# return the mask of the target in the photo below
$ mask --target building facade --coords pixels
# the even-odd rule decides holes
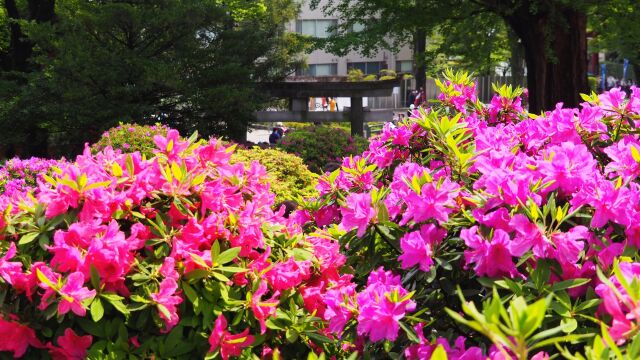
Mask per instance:
[[[307,56],[308,68],[298,70],[295,75],[320,76],[346,76],[350,69],[355,68],[362,70],[366,74],[377,74],[383,69],[389,69],[399,72],[411,73],[413,69],[413,54],[410,46],[406,45],[396,53],[388,50],[381,50],[369,57],[365,57],[357,52],[350,52],[345,56],[337,56],[322,50],[315,50]],[[303,0],[300,13],[296,20],[288,24],[288,30],[300,34],[322,38],[330,36],[330,28],[338,24],[339,18],[326,16],[321,10],[326,1],[322,0],[316,9],[310,9],[309,0]],[[364,26],[354,26],[354,31],[361,31]]]

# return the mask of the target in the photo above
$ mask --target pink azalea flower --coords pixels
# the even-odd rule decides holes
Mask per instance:
[[[626,136],[621,140],[608,147],[603,150],[613,161],[607,164],[605,170],[606,173],[617,175],[622,177],[626,181],[630,181],[636,179],[640,174],[640,163],[635,160],[633,156],[633,151],[640,153],[640,142],[632,136]]]
[[[0,338],[0,351],[5,351],[12,352],[14,358],[20,358],[25,354],[29,346],[40,348],[44,346],[37,338],[34,330],[15,321],[10,321],[0,317]]]
[[[495,230],[491,241],[486,240],[477,234],[477,225],[470,228],[462,230],[460,236],[465,242],[469,249],[464,251],[465,261],[467,269],[472,264],[474,264],[474,270],[477,275],[482,276],[496,277],[505,276],[514,277],[518,275],[518,272],[513,261],[513,256],[510,250],[512,241],[509,239],[509,235],[504,231],[499,229]]]
[[[601,309],[612,317],[612,323],[609,329],[610,336],[619,344],[623,343],[634,334],[640,325],[640,304],[633,300],[631,296],[615,275],[609,278],[614,288],[604,283],[597,285],[595,291],[602,300]],[[640,263],[620,263],[619,267],[622,276],[629,284],[640,279]]]
[[[167,136],[165,137],[161,135],[155,135],[153,139],[157,147],[161,153],[164,153],[168,156],[169,160],[176,160],[179,154],[189,146],[188,142],[180,140],[180,136],[177,130],[171,129],[167,131]]]
[[[442,181],[434,181],[423,184],[419,195],[412,190],[404,200],[407,204],[407,208],[400,222],[401,225],[407,224],[409,221],[422,222],[430,219],[434,219],[441,223],[447,222],[449,216],[457,207],[455,200],[460,189],[460,186],[446,178]]]
[[[270,299],[262,301],[262,296],[268,292],[267,285],[265,282],[261,282],[257,290],[253,295],[251,301],[251,307],[255,318],[259,321],[262,335],[266,332],[266,319],[276,314],[276,307],[279,303],[279,292],[275,292]]]
[[[293,288],[299,285],[303,281],[310,277],[310,270],[311,262],[307,260],[305,261],[297,261],[292,257],[285,262],[275,264],[268,272],[264,274],[264,277],[274,290],[275,291],[281,291]]]
[[[580,188],[583,184],[594,181],[593,174],[597,172],[597,163],[589,152],[586,146],[581,144],[577,145],[570,142],[564,142],[559,145],[548,147],[545,152],[545,158],[538,163],[540,173],[545,176],[544,181],[552,183],[549,190],[559,188],[564,194],[570,194]]]
[[[394,276],[389,272],[385,272],[381,266],[377,271],[371,273],[368,280],[367,287],[357,295],[357,301],[359,312],[357,319],[358,321],[357,331],[360,336],[368,335],[370,340],[374,342],[385,340],[393,341],[397,338],[399,327],[398,322],[404,317],[406,313],[414,310],[416,305],[412,300],[403,298],[409,293],[400,285],[400,276]]]
[[[9,248],[5,254],[5,255],[0,258],[0,275],[5,281],[11,285],[14,285],[16,278],[22,275],[22,263],[18,262],[7,261],[13,258],[16,254],[16,246],[13,242],[9,244]]]
[[[509,245],[509,249],[512,255],[517,257],[521,256],[530,249],[533,249],[533,254],[538,258],[548,258],[553,252],[553,247],[552,243],[544,234],[538,225],[530,222],[528,218],[521,214],[515,214],[510,222],[510,226],[516,231],[517,235]]]
[[[96,294],[96,290],[90,290],[83,286],[85,281],[84,276],[81,272],[74,272],[68,276],[67,280],[60,290],[60,301],[58,305],[58,314],[65,314],[70,310],[75,314],[79,316],[85,316],[86,312],[86,309],[82,301],[93,298]]]
[[[226,360],[231,356],[239,356],[242,352],[243,349],[251,345],[254,341],[254,337],[249,334],[249,328],[245,329],[242,333],[236,334],[232,334],[227,331],[227,322],[225,317],[221,314],[217,319],[213,330],[209,338],[210,350],[209,348],[210,353],[218,349],[221,357]]]
[[[49,353],[54,360],[82,360],[86,358],[89,348],[93,341],[92,335],[78,336],[72,329],[68,328],[64,330],[64,335],[58,337],[57,342],[60,347],[55,347],[50,343],[46,344],[49,349]]]
[[[348,206],[341,209],[342,217],[342,222],[340,223],[340,227],[348,231],[354,228],[358,228],[357,235],[358,237],[362,237],[365,233],[371,220],[375,217],[375,210],[372,206],[371,194],[367,193],[361,193],[359,194],[352,194],[348,196],[346,200]]]
[[[589,232],[587,227],[582,226],[575,226],[565,233],[555,233],[551,236],[556,248],[555,257],[560,264],[574,264],[578,261],[580,254],[584,247],[584,242],[578,240],[587,238]]]
[[[355,310],[355,292],[356,285],[351,283],[352,275],[343,275],[336,285],[329,289],[323,297],[323,300],[326,306],[323,319],[328,320],[328,331],[337,334],[341,334],[347,322],[351,319],[352,315]]]
[[[433,263],[433,248],[439,244],[443,240],[446,235],[446,231],[432,224],[422,225],[419,231],[415,231],[405,234],[400,240],[400,244],[403,254],[399,256],[398,260],[402,261],[402,268],[407,269],[417,264],[421,270],[427,272]]]
[[[178,288],[178,286],[175,279],[171,278],[165,278],[160,284],[159,292],[150,294],[151,299],[155,302],[158,307],[159,315],[165,322],[165,332],[171,330],[179,321],[179,316],[177,313],[177,307],[183,300],[181,296],[175,295]]]

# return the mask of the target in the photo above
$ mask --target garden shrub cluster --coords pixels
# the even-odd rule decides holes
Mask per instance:
[[[22,160],[24,159],[14,158],[7,161],[0,167],[0,192],[5,198],[9,198],[15,193],[22,193],[30,189],[34,189],[37,185],[39,174],[51,173],[53,167],[57,165],[59,161],[32,157],[33,158]]]
[[[148,158],[153,156],[153,151],[155,148],[153,137],[157,135],[166,136],[169,127],[161,124],[149,125],[143,125],[122,123],[106,131],[98,141],[91,146],[92,151],[95,153],[103,150],[107,147],[127,153],[139,152]]]
[[[258,162],[265,167],[267,174],[267,180],[270,185],[270,189],[276,196],[276,205],[284,201],[291,200],[295,200],[299,198],[309,198],[318,194],[316,188],[318,175],[309,170],[300,157],[285,152],[277,149],[262,149],[258,147],[248,149],[237,149],[233,154],[231,158],[231,163],[243,162],[248,168],[254,160]]]
[[[277,146],[283,150],[301,157],[310,170],[316,173],[322,173],[328,164],[342,161],[342,158],[361,153],[367,148],[368,144],[367,140],[359,136],[352,137],[348,132],[340,128],[319,125],[317,126],[309,126],[297,129],[288,133]]]
[[[203,142],[183,141],[175,130],[169,130],[166,136],[155,135],[155,156],[146,160],[138,152],[124,154],[107,147],[93,155],[89,148],[73,162],[59,162],[51,176],[44,175],[37,188],[10,197],[0,208],[0,334],[0,352],[7,352],[15,357],[68,359],[91,358],[254,358],[276,357],[292,358],[320,348],[330,352],[331,342],[322,333],[324,321],[305,309],[303,288],[330,280],[344,262],[335,242],[322,238],[305,239],[299,226],[273,211],[274,196],[269,190],[265,168],[256,162],[248,166],[229,162],[233,150],[214,140]]]
[[[137,152],[122,155],[108,147],[92,155],[88,149],[73,162],[60,162],[33,187],[0,200],[0,352],[26,358],[165,358],[318,359],[322,358],[461,359],[636,359],[640,357],[640,222],[640,142],[637,127],[640,123],[640,89],[634,87],[628,95],[617,88],[600,95],[586,95],[579,110],[559,106],[543,114],[530,114],[522,108],[523,89],[500,86],[490,104],[483,104],[475,97],[475,83],[465,74],[447,72],[438,102],[394,127],[387,125],[362,154],[342,159],[342,167],[319,178],[318,197],[310,198],[286,219],[283,209],[273,211],[274,194],[270,192],[265,169],[259,162],[230,164],[233,149],[215,140],[205,142],[183,141],[174,130],[154,137],[154,156],[146,160]]]
[[[387,126],[362,155],[344,159],[342,168],[320,178],[320,196],[294,215],[302,225],[339,242],[351,269],[337,282],[325,284],[323,301],[313,308],[328,322],[327,331],[365,356],[417,359],[546,359],[559,356],[571,359],[636,359],[640,357],[640,257],[637,250],[640,243],[640,142],[637,128],[640,123],[640,89],[634,87],[628,95],[617,88],[600,95],[585,95],[580,109],[558,107],[543,114],[530,114],[521,107],[523,90],[504,86],[494,88],[498,92],[487,106],[476,99],[475,84],[466,74],[447,72],[437,104],[415,112],[410,119],[396,127]]]

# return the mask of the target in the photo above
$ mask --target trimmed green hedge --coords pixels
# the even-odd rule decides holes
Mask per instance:
[[[318,176],[309,170],[300,157],[286,153],[277,149],[263,149],[256,147],[251,149],[239,149],[232,155],[231,162],[236,163],[241,162],[249,166],[253,161],[257,161],[265,167],[270,179],[271,189],[276,195],[276,205],[287,200],[293,200],[299,197],[317,196],[317,192],[315,188]]]
[[[318,173],[323,173],[327,165],[336,162],[341,163],[343,158],[361,153],[368,148],[368,142],[365,138],[357,136],[353,137],[345,130],[339,128],[320,125],[318,126],[310,126],[294,130],[286,135],[279,144],[278,147],[287,152],[300,156],[311,171]]]

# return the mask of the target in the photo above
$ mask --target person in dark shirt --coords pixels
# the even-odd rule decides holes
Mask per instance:
[[[272,132],[269,137],[269,141],[270,145],[276,145],[276,143],[280,140],[282,136],[281,131],[279,131],[279,129],[274,127]]]

